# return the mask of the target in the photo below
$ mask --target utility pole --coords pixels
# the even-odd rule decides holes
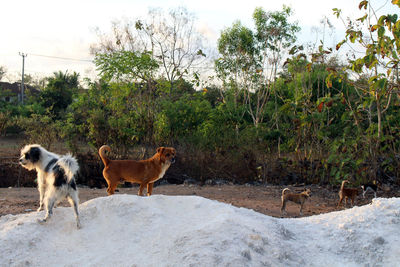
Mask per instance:
[[[24,104],[24,87],[25,89],[24,84],[24,67],[25,57],[27,57],[27,54],[25,54],[20,52],[19,55],[22,56],[22,71],[21,88],[21,103]]]

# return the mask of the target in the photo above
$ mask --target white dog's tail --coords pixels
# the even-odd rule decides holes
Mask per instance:
[[[77,161],[71,154],[67,154],[60,157],[60,158],[57,162],[58,165],[64,170],[65,174],[68,178],[68,181],[70,181],[78,171],[79,170],[79,166]]]

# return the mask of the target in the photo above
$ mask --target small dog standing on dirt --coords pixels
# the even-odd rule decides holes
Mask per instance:
[[[358,194],[358,189],[356,188],[344,188],[344,185],[347,183],[351,183],[347,180],[343,180],[341,184],[341,187],[339,193],[339,199],[340,197],[337,207],[338,209],[340,205],[342,202],[344,198],[345,200],[345,209],[347,206],[347,199],[350,198],[351,200],[351,204],[352,208],[354,205],[354,201],[356,197]]]
[[[78,210],[79,201],[77,188],[75,180],[76,175],[79,169],[79,166],[76,159],[69,154],[65,155],[58,155],[48,151],[39,145],[35,144],[30,145],[26,145],[21,151],[19,162],[21,166],[29,170],[35,169],[37,172],[37,180],[40,197],[40,205],[37,211],[42,210],[44,204],[46,211],[46,215],[44,219],[38,222],[42,223],[49,220],[52,214],[53,207],[64,198],[67,198],[69,202],[74,209],[77,227],[81,228]]]
[[[363,191],[362,195],[363,193],[363,198],[365,198],[365,195],[368,191],[372,191],[374,194],[374,198],[378,197],[377,196],[377,192],[379,185],[376,181],[373,181],[373,183],[369,183],[361,185],[362,191]]]
[[[310,189],[306,189],[306,190],[300,193],[292,193],[288,192],[291,190],[288,188],[284,188],[286,189],[283,189],[281,198],[282,202],[281,209],[281,214],[283,213],[287,214],[285,210],[287,201],[291,201],[295,203],[300,204],[300,215],[302,215],[302,211],[304,204],[307,199],[311,197],[311,191]]]
[[[108,195],[112,195],[120,182],[126,181],[141,184],[137,195],[142,196],[144,188],[147,186],[147,194],[149,197],[152,193],[154,182],[162,178],[171,164],[175,162],[175,158],[176,152],[174,148],[170,147],[158,147],[155,155],[149,159],[136,161],[137,160],[111,160],[106,157],[105,152],[111,150],[109,146],[103,145],[99,150],[99,154],[105,166],[103,170],[103,175],[108,185],[107,191]]]

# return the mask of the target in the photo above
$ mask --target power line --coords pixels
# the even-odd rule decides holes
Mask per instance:
[[[33,54],[29,54],[33,56],[34,56],[50,58],[66,60],[76,61],[87,62],[93,62],[93,60],[85,59],[77,59],[73,58],[61,57],[45,55]]]

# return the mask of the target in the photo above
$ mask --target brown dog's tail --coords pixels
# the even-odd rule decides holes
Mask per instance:
[[[285,195],[287,191],[292,191],[288,188],[286,188],[282,190],[282,196]]]
[[[343,191],[345,183],[349,183],[349,181],[347,180],[343,180],[341,184],[340,191]]]
[[[108,145],[105,145],[101,146],[99,150],[99,154],[105,166],[106,167],[107,167],[110,161],[107,157],[106,158],[105,151],[106,151],[110,152],[111,150],[109,146]]]
[[[286,188],[282,190],[282,195],[281,198],[283,202],[284,197],[286,193],[286,192],[290,192],[291,190],[288,188]]]

